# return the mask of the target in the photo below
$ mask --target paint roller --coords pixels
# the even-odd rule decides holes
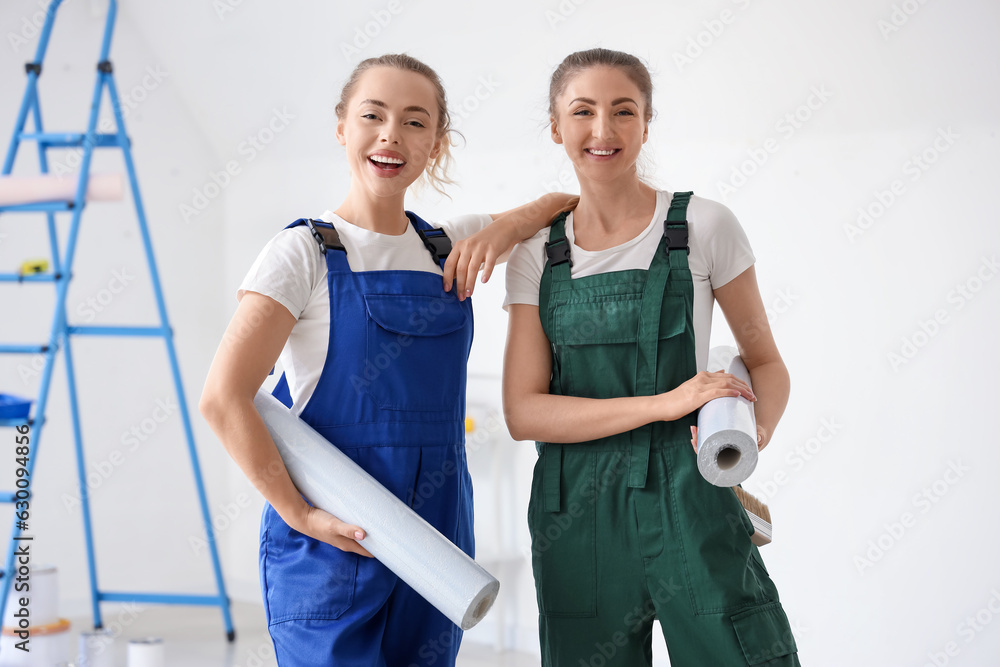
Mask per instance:
[[[65,177],[54,175],[41,175],[28,177],[0,176],[0,205],[7,206],[56,201],[74,201],[78,183],[78,176]],[[85,197],[86,201],[116,201],[124,198],[124,183],[122,174],[90,174]]]
[[[499,588],[499,581],[379,483],[352,460],[262,388],[257,392],[254,403],[277,447],[289,475],[300,492],[314,505],[348,523],[362,527],[366,534],[362,546],[464,631],[472,628],[486,615],[496,598]]]

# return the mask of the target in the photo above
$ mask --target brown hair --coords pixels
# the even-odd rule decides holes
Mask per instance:
[[[357,65],[344,85],[341,94],[340,100],[334,109],[338,118],[343,120],[348,103],[360,78],[367,70],[377,67],[388,67],[420,74],[427,78],[435,88],[438,113],[437,134],[441,141],[441,147],[438,156],[430,161],[427,169],[421,176],[437,191],[446,195],[443,187],[454,182],[448,175],[452,160],[451,149],[452,143],[449,133],[454,132],[451,126],[451,119],[448,111],[445,90],[437,73],[421,61],[406,54],[386,54],[364,60]]]
[[[606,66],[620,69],[639,89],[642,94],[645,107],[645,120],[649,121],[653,117],[652,99],[653,87],[650,74],[646,66],[636,57],[627,53],[601,48],[572,53],[565,58],[551,75],[549,96],[549,112],[551,116],[556,116],[556,100],[565,90],[570,78],[581,71],[597,66]]]

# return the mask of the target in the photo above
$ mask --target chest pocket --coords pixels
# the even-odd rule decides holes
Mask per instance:
[[[367,329],[365,390],[381,409],[420,411],[443,411],[456,409],[464,399],[464,369],[472,335],[471,319],[462,303],[452,296],[439,297],[424,295],[366,294]]]
[[[634,395],[642,297],[641,293],[596,296],[555,305],[552,318],[554,331],[550,335],[553,351],[553,388],[561,394],[593,398],[610,398]],[[664,296],[660,317],[658,338],[661,352],[673,344],[672,339],[685,331],[688,326],[687,305],[684,294],[668,292]],[[658,368],[658,386],[677,385],[670,376],[676,369]]]

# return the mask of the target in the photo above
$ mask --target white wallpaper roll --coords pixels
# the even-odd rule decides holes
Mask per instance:
[[[115,667],[114,658],[114,635],[110,630],[104,629],[103,630],[87,631],[81,633],[78,640],[78,654],[76,664],[80,667]]]
[[[128,645],[127,662],[127,667],[165,667],[166,663],[165,658],[165,649],[163,639],[149,637],[149,638],[130,640]]]
[[[753,472],[758,461],[757,434],[753,403],[742,396],[713,399],[701,407],[698,418],[697,458],[699,470],[705,479],[714,485],[722,487],[736,486],[746,480]],[[724,371],[737,377],[750,385],[750,376],[736,348],[727,346],[711,348],[707,369],[712,372]]]
[[[346,522],[360,526],[367,533],[361,544],[374,556],[463,630],[471,629],[485,616],[494,602],[499,589],[499,581],[386,489],[348,457],[266,391],[259,390],[253,402],[275,442],[291,478],[301,493],[313,504]]]
[[[0,178],[0,205],[13,205],[55,201],[72,201],[75,195],[78,182],[77,175],[63,177],[54,175],[41,175],[27,177],[5,176]],[[124,182],[122,174],[90,174],[85,199],[89,201],[116,201],[124,198]]]
[[[53,624],[59,621],[58,606],[58,578],[55,566],[49,565],[30,565],[29,579],[25,582],[14,582],[11,586],[3,618],[3,627],[12,628],[18,628],[19,617],[13,616],[21,609],[20,598],[27,598],[31,627],[45,626]],[[23,583],[29,587],[27,591],[17,591],[15,586],[19,583]],[[15,571],[17,564],[15,560]]]

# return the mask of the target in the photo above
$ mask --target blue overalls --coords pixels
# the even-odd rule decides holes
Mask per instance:
[[[308,224],[326,257],[330,303],[330,333],[321,378],[300,417],[469,555],[474,556],[472,487],[465,455],[464,426],[467,361],[473,334],[472,303],[443,290],[441,276],[429,271],[396,270],[352,272],[333,224],[300,219],[288,227]],[[463,632],[377,560],[349,553],[292,530],[268,503],[262,514],[259,567],[268,624],[279,667],[331,666],[402,667],[454,665]],[[441,267],[447,254],[447,236],[410,212],[406,214]],[[291,402],[283,376],[273,394],[289,406]]]

